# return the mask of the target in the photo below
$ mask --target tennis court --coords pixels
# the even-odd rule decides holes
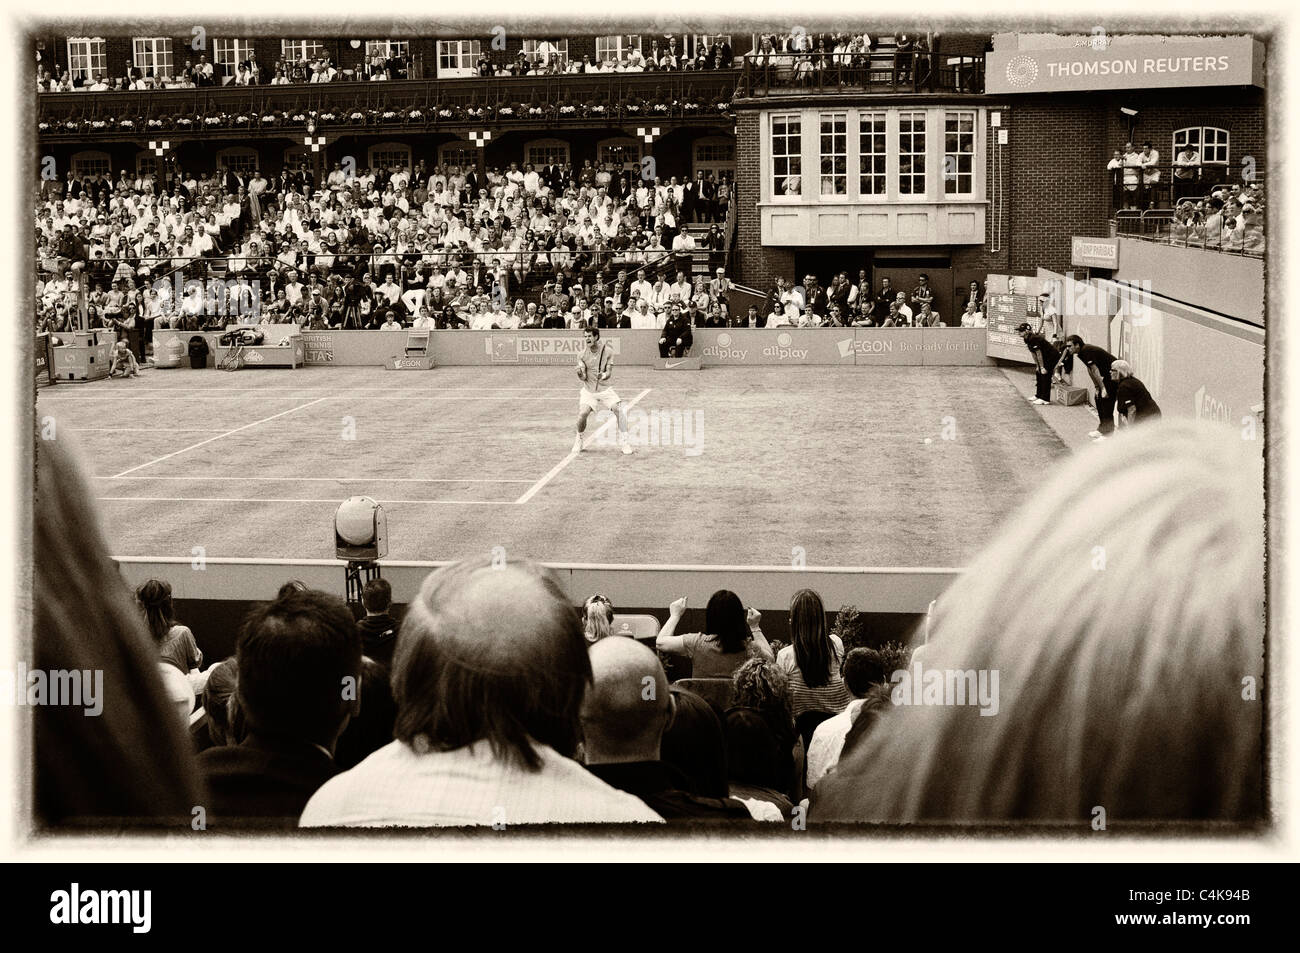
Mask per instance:
[[[619,453],[611,414],[592,415],[585,452],[571,454],[578,385],[571,367],[439,368],[426,372],[390,372],[375,368],[257,369],[239,372],[146,369],[138,379],[56,385],[38,393],[37,416],[82,451],[115,556],[183,557],[200,545],[207,557],[333,558],[333,510],[349,495],[372,495],[387,511],[390,559],[448,560],[503,549],[547,561],[729,565],[884,566],[962,566],[1067,448],[1000,369],[982,367],[717,368],[693,373],[618,367],[613,384],[630,407],[635,454]]]

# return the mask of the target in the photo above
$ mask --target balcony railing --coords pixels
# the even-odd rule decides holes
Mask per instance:
[[[1211,234],[1201,225],[1188,225],[1178,222],[1174,209],[1149,209],[1144,211],[1128,210],[1117,212],[1115,218],[1115,231],[1119,236],[1168,245],[1206,250],[1246,257],[1262,258],[1267,250],[1263,227],[1249,229],[1239,237],[1225,238],[1221,235]]]
[[[928,51],[891,51],[880,53],[836,53],[814,52],[790,53],[749,53],[743,59],[739,96],[758,97],[813,92],[819,93],[853,90],[900,92],[982,93],[984,89],[984,58],[977,56],[950,56]]]
[[[556,75],[529,77],[503,77],[202,88],[122,92],[45,93],[37,96],[38,129],[41,140],[140,139],[161,135],[225,138],[284,130],[296,136],[311,118],[322,133],[428,131],[441,126],[552,125],[697,121],[732,122],[731,104],[741,72],[736,69],[711,71]]]

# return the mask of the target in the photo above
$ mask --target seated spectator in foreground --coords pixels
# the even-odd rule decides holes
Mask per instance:
[[[175,621],[171,585],[161,580],[149,580],[136,589],[136,598],[150,632],[158,646],[164,682],[170,697],[187,724],[198,694],[204,689],[208,674],[200,671],[203,658],[191,630]],[[185,685],[176,676],[178,672],[184,679]]]
[[[353,715],[340,737],[335,750],[335,763],[340,771],[348,770],[392,741],[396,714],[396,707],[389,682],[391,673],[386,665],[366,655],[363,659],[359,686],[359,711]]]
[[[787,678],[775,664],[759,657],[746,662],[735,674],[733,704],[725,714],[724,729],[727,751],[727,769],[731,795],[742,798],[765,800],[778,806],[784,816],[789,817],[790,796],[797,793],[795,749],[798,739],[790,709]]]
[[[807,753],[806,786],[811,789],[838,764],[846,736],[856,720],[873,686],[888,682],[891,673],[885,671],[883,658],[877,650],[866,648],[855,648],[847,654],[843,668],[843,680],[854,698],[843,711],[818,725],[813,734]]]
[[[244,737],[243,717],[235,700],[235,692],[237,684],[237,662],[233,657],[210,667],[208,679],[201,697],[201,703],[207,717],[200,736],[196,742],[200,751],[212,747],[230,744],[238,744]]]
[[[40,825],[90,824],[101,828],[107,822],[164,825],[190,833],[193,806],[205,801],[186,729],[176,717],[162,686],[157,648],[104,540],[92,492],[70,449],[73,438],[61,435],[58,440],[38,441],[35,457],[32,545],[33,669],[96,673],[91,686],[83,686],[82,705],[35,705],[32,712],[35,773],[32,805]],[[92,625],[95,638],[86,637]]]
[[[712,595],[706,607],[705,632],[676,636],[675,631],[686,609],[687,600],[684,596],[669,605],[669,617],[656,638],[657,651],[684,656],[692,660],[692,678],[718,677],[729,678],[752,656],[774,661],[773,650],[759,627],[760,613],[753,609],[746,610],[736,594],[728,590],[719,590]]]
[[[726,747],[721,718],[712,705],[697,694],[681,688],[680,683],[671,686],[673,716],[661,742],[661,759],[677,768],[687,779],[691,793],[714,797],[728,797],[728,784],[726,766]]]
[[[622,638],[598,641],[590,649],[593,680],[582,701],[581,711],[585,765],[590,772],[614,787],[635,795],[666,820],[750,820],[749,810],[737,800],[697,796],[688,792],[689,782],[675,767],[661,760],[661,740],[672,714],[672,702],[666,675],[654,652],[632,639]]]
[[[392,684],[397,710],[394,741],[328,782],[312,798],[301,816],[300,826],[412,827],[604,822],[658,822],[663,820],[639,799],[609,787],[573,760],[581,734],[580,706],[593,672],[577,615],[550,572],[530,562],[514,561],[496,569],[488,557],[441,567],[427,577],[403,620],[393,663]]]
[[[812,821],[907,822],[1043,821],[1088,831],[1097,805],[1105,806],[1109,825],[1157,820],[1256,823],[1263,819],[1262,706],[1243,700],[1243,678],[1263,676],[1264,592],[1263,462],[1259,446],[1220,423],[1166,420],[1130,430],[1068,461],[1016,511],[937,604],[924,662],[929,671],[999,672],[998,716],[983,716],[990,704],[897,704],[889,714],[889,731],[874,731],[819,784],[809,815]],[[1107,569],[1098,573],[1093,557],[1099,539],[1107,542]]]
[[[361,640],[350,611],[340,599],[318,590],[295,593],[254,610],[245,622],[237,642],[237,702],[246,719],[247,735],[240,744],[208,749],[198,757],[210,790],[208,824],[242,823],[251,826],[293,826],[312,794],[339,770],[334,761],[335,746],[358,704],[361,669]]]
[[[824,607],[821,598],[810,588],[795,593],[788,613],[792,644],[783,648],[776,658],[777,665],[789,679],[792,714],[796,721],[806,711],[838,713],[846,708],[852,697],[841,675],[841,665],[844,658],[844,648],[840,637],[828,632]]]
[[[362,600],[366,615],[356,623],[362,639],[363,654],[385,666],[391,665],[398,627],[397,621],[390,613],[392,597],[391,584],[380,576],[366,582],[362,591]]]

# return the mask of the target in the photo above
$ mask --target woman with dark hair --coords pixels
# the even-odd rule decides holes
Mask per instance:
[[[841,667],[845,652],[840,638],[828,633],[825,612],[821,598],[810,588],[795,593],[790,605],[789,618],[792,644],[782,649],[776,658],[777,665],[789,678],[792,713],[796,720],[806,711],[819,711],[837,714],[846,708],[853,697],[841,676]]]
[[[158,645],[160,661],[170,664],[189,677],[192,682],[196,679],[203,657],[191,630],[175,621],[171,586],[164,581],[151,579],[136,589],[136,599],[144,614],[147,627],[154,641]],[[202,685],[197,685],[195,691],[202,691]]]
[[[687,599],[683,597],[669,604],[669,618],[656,638],[656,649],[675,655],[683,655],[692,660],[692,678],[716,677],[729,678],[750,658],[760,657],[772,662],[774,657],[770,646],[759,627],[760,612],[751,608],[746,610],[736,593],[721,589],[712,595],[706,609],[705,632],[678,636],[674,632],[686,609]]]
[[[37,441],[33,547],[33,648],[37,670],[103,673],[95,695],[111,701],[92,717],[86,717],[89,709],[73,705],[43,705],[33,708],[35,771],[34,807],[37,818],[45,824],[135,822],[190,826],[192,807],[205,803],[189,740],[164,691],[156,651],[102,537],[90,490],[62,440]],[[93,626],[94,638],[87,638],[88,626]]]

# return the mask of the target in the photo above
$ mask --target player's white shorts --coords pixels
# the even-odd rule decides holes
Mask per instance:
[[[580,403],[579,412],[588,411],[595,411],[602,408],[612,411],[621,400],[614,390],[610,388],[594,393],[584,388],[580,388]]]

